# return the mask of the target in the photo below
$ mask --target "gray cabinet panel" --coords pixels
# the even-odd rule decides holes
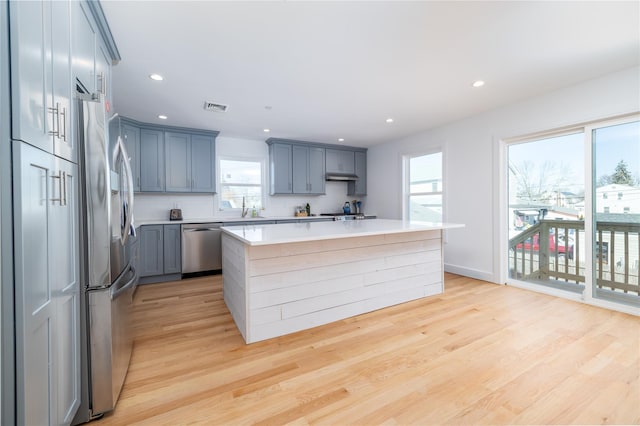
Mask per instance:
[[[309,147],[309,169],[308,174],[309,194],[325,194],[326,191],[325,186],[325,149],[321,148]]]
[[[73,34],[72,39],[73,53],[72,64],[73,74],[75,78],[85,89],[87,93],[95,93],[96,89],[95,68],[96,52],[97,32],[90,14],[85,4],[80,1],[72,1],[72,22]]]
[[[146,225],[140,227],[140,277],[158,275],[162,275],[164,271],[164,232],[163,225]]]
[[[354,182],[348,182],[347,195],[366,195],[367,191],[367,152],[355,152],[355,173],[358,177],[358,180]]]
[[[163,132],[149,129],[141,129],[140,134],[140,190],[143,191],[159,192],[164,191],[165,186],[164,181],[164,149]]]
[[[52,74],[51,83],[52,99],[50,105],[51,111],[54,149],[53,153],[57,156],[77,163],[77,148],[75,144],[76,139],[73,134],[71,103],[72,98],[71,57],[70,53],[71,35],[71,4],[67,1],[53,1],[51,5],[51,18],[52,26],[51,49]]]
[[[95,70],[96,92],[102,94],[106,99],[110,99],[111,65],[111,61],[110,56],[105,47],[102,43],[96,43]]]
[[[191,138],[189,134],[181,133],[165,132],[165,190],[168,192],[191,192]]]
[[[325,149],[294,144],[292,147],[292,162],[293,194],[325,194]]]
[[[181,273],[181,225],[164,225],[164,269],[164,273],[166,274]]]
[[[61,192],[62,201],[51,203],[49,211],[50,231],[50,248],[49,253],[51,272],[52,288],[56,302],[56,354],[55,352],[57,382],[54,392],[57,402],[57,424],[70,424],[80,404],[80,325],[79,241],[78,194],[78,166],[62,159],[55,158],[54,171],[58,178],[53,180],[52,194],[57,197],[56,184]]]
[[[330,173],[334,172],[339,173],[355,173],[355,162],[354,151],[341,150],[337,149],[326,149],[326,173]]]
[[[122,124],[122,135],[125,146],[130,159],[130,163],[132,171],[134,187],[134,191],[140,191],[140,129],[128,124]]]
[[[17,418],[18,424],[68,424],[76,413],[79,403],[80,368],[79,293],[79,258],[77,188],[77,166],[24,143],[14,141],[14,186],[16,310]]]
[[[215,180],[215,140],[213,137],[197,135],[191,135],[191,177],[192,179],[191,192],[201,192],[212,193],[216,191]]]
[[[292,194],[292,146],[289,144],[273,144],[269,146],[270,158],[270,195],[281,194]]]
[[[12,137],[29,143],[51,153],[54,153],[54,138],[61,134],[63,123],[60,119],[64,108],[67,127],[69,131],[70,80],[69,67],[69,6],[68,2],[23,1],[9,3],[10,8],[12,91]]]
[[[293,193],[309,193],[308,175],[309,147],[292,145],[292,167]]]

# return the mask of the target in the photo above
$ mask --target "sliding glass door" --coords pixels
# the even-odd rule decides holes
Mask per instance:
[[[594,262],[592,293],[593,297],[622,303],[639,304],[640,230],[640,121],[630,121],[608,126],[594,128],[591,132],[593,157],[592,161],[593,191],[592,216],[593,220]]]
[[[510,283],[558,290],[580,295],[582,299],[605,306],[640,305],[639,269],[640,265],[640,121],[637,115],[619,120],[592,124],[561,133],[509,142],[505,147],[507,166],[507,217],[508,237],[507,276]]]

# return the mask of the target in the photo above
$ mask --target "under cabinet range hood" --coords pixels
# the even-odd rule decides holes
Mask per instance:
[[[343,173],[331,172],[326,174],[325,180],[328,181],[356,181],[358,180],[358,176],[354,174],[350,173]]]

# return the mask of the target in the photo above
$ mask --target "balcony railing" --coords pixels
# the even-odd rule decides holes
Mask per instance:
[[[586,251],[583,221],[560,220],[548,220],[544,219],[510,239],[509,244],[509,277],[525,281],[531,281],[575,291],[583,291],[585,280],[585,255]],[[640,223],[596,222],[596,252],[594,256],[596,275],[596,287],[604,291],[635,296],[640,300],[639,272],[640,256]]]

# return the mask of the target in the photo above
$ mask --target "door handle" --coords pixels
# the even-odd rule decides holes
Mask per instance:
[[[58,179],[58,185],[59,197],[57,198],[51,198],[50,200],[52,203],[59,202],[62,207],[63,203],[63,173],[65,172],[60,171],[58,175],[51,175],[52,180],[53,179]],[[53,193],[53,189],[52,187],[52,191]]]
[[[61,136],[60,136],[66,143],[67,139],[67,134],[66,123],[67,115],[66,108],[63,108],[61,113],[58,115],[61,115],[62,116],[63,132]]]
[[[60,104],[56,103],[56,107],[49,107],[48,110],[53,116],[52,123],[52,127],[53,129],[48,131],[48,134],[53,136],[55,137],[59,137],[59,130],[60,126],[59,119],[59,105]]]

